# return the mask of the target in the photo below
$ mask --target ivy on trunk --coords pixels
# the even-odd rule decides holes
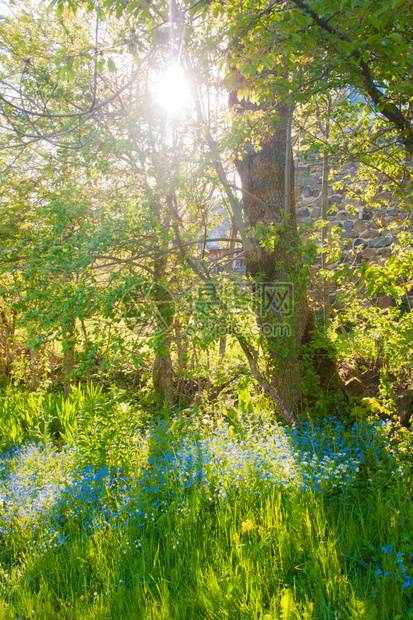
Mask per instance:
[[[296,422],[299,415],[308,404],[306,394],[309,377],[317,382],[321,391],[331,393],[341,388],[335,362],[327,344],[318,332],[307,299],[307,272],[304,266],[295,216],[294,174],[290,174],[289,195],[289,213],[285,214],[285,178],[286,154],[288,149],[290,169],[294,170],[292,150],[286,147],[289,109],[284,107],[278,109],[276,118],[256,149],[249,144],[244,155],[235,162],[241,180],[243,192],[242,206],[251,234],[253,249],[245,252],[246,273],[254,282],[255,303],[257,322],[260,329],[262,345],[266,355],[268,382],[276,393],[281,404],[281,412],[289,422]]]

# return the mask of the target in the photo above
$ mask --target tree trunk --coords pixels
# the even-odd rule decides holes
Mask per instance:
[[[322,219],[327,222],[328,202],[328,191],[329,169],[329,157],[327,149],[325,149],[323,157],[322,199]],[[324,275],[323,280],[323,302],[324,324],[324,334],[327,335],[327,331],[330,323],[330,283]],[[328,229],[326,225],[324,225],[321,231],[321,246],[322,250],[321,259],[321,265],[323,270],[328,270],[328,260],[326,256],[326,244],[328,237]],[[328,126],[327,124],[326,134],[326,138],[328,141]]]
[[[174,324],[174,309],[171,294],[165,284],[167,257],[166,253],[161,253],[154,260],[154,283],[153,294],[156,310],[155,328],[157,331],[155,338],[155,358],[153,368],[153,381],[155,397],[157,401],[170,407],[175,403],[173,363],[171,357],[171,335]]]
[[[0,322],[3,326],[2,332],[0,338],[0,374],[4,374],[10,379],[12,372],[12,365],[15,357],[14,350],[15,346],[14,341],[16,320],[17,314],[15,310],[11,310],[11,318],[7,316],[6,311],[2,309],[0,312]],[[1,359],[1,349],[3,349],[4,359]]]
[[[337,371],[324,344],[320,347],[315,344],[316,331],[314,318],[307,301],[307,276],[303,265],[295,213],[294,174],[290,174],[289,201],[289,214],[285,218],[285,183],[286,137],[289,111],[287,107],[278,110],[280,119],[273,123],[271,134],[262,137],[259,149],[253,150],[251,146],[243,159],[236,162],[242,185],[244,214],[253,232],[254,249],[245,252],[246,272],[254,281],[257,322],[260,330],[263,347],[267,354],[269,383],[275,390],[290,421],[294,421],[306,406],[306,378],[308,366],[305,348],[309,348],[312,357],[310,365],[313,372],[318,375],[327,371],[328,377],[318,381],[320,386],[326,383],[332,388],[332,377]],[[291,171],[294,170],[292,152],[289,148]],[[324,364],[319,363],[322,356]]]
[[[69,320],[68,328],[65,334],[63,345],[63,377],[64,393],[65,397],[69,396],[71,389],[72,374],[75,366],[75,351],[76,339],[75,335],[76,321],[74,317]]]
[[[39,375],[37,365],[39,361],[40,356],[32,346],[30,349],[30,390],[36,390],[39,386],[40,382],[39,379]]]

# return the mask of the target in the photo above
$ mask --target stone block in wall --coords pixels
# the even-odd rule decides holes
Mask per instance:
[[[398,204],[397,199],[389,199],[390,206],[386,206],[388,195],[385,187],[377,189],[382,203],[378,209],[369,207],[364,196],[365,184],[361,183],[356,190],[352,184],[358,168],[357,162],[351,162],[340,164],[328,183],[329,209],[327,228],[329,232],[335,227],[339,234],[338,240],[344,255],[348,255],[350,261],[354,263],[363,261],[374,262],[383,260],[391,254],[392,241],[389,230],[382,230],[391,223],[397,224],[401,230],[411,231],[413,240],[413,223],[403,210],[397,208]],[[313,155],[311,158],[297,158],[295,169],[296,173],[296,192],[297,220],[302,235],[307,236],[314,228],[313,224],[322,218],[322,201],[321,192],[323,160]],[[321,234],[318,234],[318,245]],[[352,198],[348,197],[351,192]]]
[[[355,231],[351,231],[344,231],[341,235],[342,238],[345,239],[355,239],[359,237],[359,234]]]
[[[348,220],[349,218],[349,213],[345,210],[341,210],[337,212],[336,217],[339,220]]]
[[[353,230],[353,223],[351,220],[348,220],[340,222],[340,226],[346,231],[348,232]]]
[[[321,208],[319,207],[313,207],[310,212],[311,213],[311,217],[315,218],[319,218],[321,215]]]
[[[342,200],[342,206],[345,207],[349,207],[353,209],[358,210],[359,208],[359,201],[355,199],[346,198]],[[358,212],[356,216],[358,217]]]
[[[368,242],[365,240],[358,238],[354,241],[354,248],[357,248],[358,251],[361,251],[367,249],[368,245]]]
[[[341,204],[342,200],[341,196],[334,194],[329,199],[328,204],[332,206],[333,206],[336,204]]]
[[[306,182],[309,186],[319,185],[322,181],[321,177],[320,177],[317,175],[311,174],[305,178]]]
[[[359,212],[359,219],[363,221],[367,220],[371,220],[371,216],[370,215],[365,208],[366,207],[362,207]]]
[[[302,220],[303,218],[307,218],[310,217],[310,211],[308,207],[301,207],[297,209],[296,214],[297,219]]]
[[[368,229],[370,230],[365,230],[365,231],[360,233],[360,238],[365,239],[372,239],[378,236],[378,234],[377,230],[373,229]]]
[[[392,241],[387,237],[387,238],[382,237],[378,237],[378,238],[368,240],[368,243],[369,247],[381,248],[386,247],[391,244]]]
[[[364,252],[362,256],[363,260],[368,261],[369,261],[375,258],[376,254],[375,253],[372,249],[369,249],[365,252]]]
[[[377,301],[377,305],[379,308],[386,309],[393,307],[396,305],[396,301],[393,297],[385,295],[378,297]]]
[[[376,193],[375,200],[379,201],[384,200],[388,201],[391,197],[391,192],[387,191],[385,191],[377,194]]]
[[[353,228],[358,232],[364,232],[366,229],[367,224],[363,221],[357,219],[357,220],[353,222]]]
[[[305,197],[301,196],[300,201],[300,202],[303,206],[307,206],[308,205],[312,206],[313,198],[314,197]]]

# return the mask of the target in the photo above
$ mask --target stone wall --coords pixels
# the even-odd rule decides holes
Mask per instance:
[[[343,259],[347,261],[375,261],[390,256],[395,233],[402,230],[413,231],[413,216],[397,206],[397,202],[390,192],[383,192],[375,196],[375,203],[382,206],[371,208],[366,205],[360,189],[357,198],[348,198],[347,194],[357,173],[358,164],[346,163],[341,166],[339,172],[332,173],[328,188],[328,199],[329,213],[327,217],[329,233],[333,227],[338,227],[339,240],[343,248]],[[322,219],[322,160],[315,160],[309,163],[299,159],[296,163],[296,203],[297,223],[304,237],[317,221]],[[336,191],[333,186],[339,181],[343,187]],[[388,226],[395,223],[398,227],[389,231]]]
[[[342,252],[340,262],[356,266],[362,262],[377,263],[389,257],[392,252],[392,247],[397,241],[395,234],[402,230],[409,231],[413,235],[413,215],[398,207],[397,201],[390,192],[383,191],[374,197],[375,208],[368,206],[363,196],[363,190],[359,189],[354,193],[354,181],[357,175],[358,163],[345,163],[330,175],[328,187],[328,233],[335,229]],[[314,224],[322,219],[322,186],[323,160],[315,157],[311,160],[296,159],[295,172],[297,224],[303,239],[309,239],[310,233],[319,230]],[[320,295],[314,290],[309,293],[316,307],[320,301]],[[321,231],[316,234],[316,246],[321,247]],[[320,258],[312,271],[315,276],[321,262]],[[332,286],[330,302],[335,303],[333,287]],[[338,263],[328,265],[332,269],[336,268]],[[339,190],[333,187],[338,183],[342,186]],[[395,225],[395,228],[389,229],[389,225]],[[357,194],[349,197],[348,193]]]
[[[373,208],[367,205],[361,188],[354,192],[354,182],[357,176],[359,164],[355,162],[342,164],[330,174],[328,189],[328,202],[329,212],[327,216],[328,232],[335,228],[342,251],[340,261],[356,266],[362,262],[377,262],[388,258],[391,254],[393,244],[397,242],[394,235],[399,231],[406,230],[413,234],[413,215],[398,207],[397,201],[390,192],[382,191],[373,198],[377,207]],[[307,160],[297,156],[295,160],[295,179],[297,224],[304,240],[316,231],[316,245],[321,246],[321,231],[315,224],[322,219],[322,186],[323,160],[315,156]],[[230,216],[220,204],[216,203],[213,210],[210,229],[205,247],[212,260],[226,255],[224,244],[217,239],[229,236],[231,229]],[[238,260],[233,262],[235,271],[243,275],[246,270],[242,260]],[[321,265],[320,257],[313,271],[313,276]],[[334,269],[338,264],[330,264],[329,268]],[[397,226],[393,229],[386,228],[393,224]],[[315,300],[319,295],[311,295]],[[334,188],[339,183],[340,189]],[[330,301],[334,302],[334,295]],[[218,271],[223,270],[217,266]]]

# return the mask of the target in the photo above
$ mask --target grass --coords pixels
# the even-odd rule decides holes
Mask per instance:
[[[413,618],[413,551],[411,483],[409,464],[410,434],[392,430],[391,424],[361,416],[344,421],[332,420],[291,430],[276,422],[270,411],[222,411],[220,415],[189,417],[177,410],[170,418],[153,421],[118,393],[104,394],[92,391],[92,395],[74,394],[79,414],[76,423],[63,410],[58,417],[67,442],[38,441],[29,427],[20,426],[23,443],[4,452],[0,460],[0,617],[4,619],[205,619],[384,619],[392,620]],[[24,394],[7,394],[6,430],[19,423]],[[74,434],[64,433],[65,414]]]

